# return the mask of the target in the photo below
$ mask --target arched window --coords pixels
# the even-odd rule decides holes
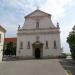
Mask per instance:
[[[39,21],[37,21],[36,24],[36,28],[39,28]]]
[[[48,49],[49,48],[48,43],[48,41],[46,41],[46,48]]]
[[[28,41],[27,49],[30,49],[30,41]]]
[[[56,49],[57,48],[55,39],[54,41],[54,49]]]
[[[20,49],[23,49],[23,42],[21,40],[20,45]]]

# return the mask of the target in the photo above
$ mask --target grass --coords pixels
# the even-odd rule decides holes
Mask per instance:
[[[67,71],[68,75],[72,75],[72,74],[68,69]]]
[[[66,71],[67,75],[72,75],[71,71],[69,69],[68,71],[67,65],[60,61],[60,63],[62,66]]]

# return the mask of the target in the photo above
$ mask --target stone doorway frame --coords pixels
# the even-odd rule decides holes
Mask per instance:
[[[33,55],[35,59],[35,49],[38,48],[39,48],[41,53],[40,54],[40,58],[44,57],[43,56],[43,46],[44,44],[39,41],[37,41],[32,44],[33,51]]]

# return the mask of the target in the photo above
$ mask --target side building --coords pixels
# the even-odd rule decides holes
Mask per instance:
[[[17,38],[15,37],[10,37],[12,38],[9,37],[7,38],[5,38],[4,41],[4,48],[3,55],[10,55],[8,56],[12,55],[16,55],[16,48]]]
[[[2,61],[3,53],[4,42],[5,34],[6,30],[0,25],[0,61]]]

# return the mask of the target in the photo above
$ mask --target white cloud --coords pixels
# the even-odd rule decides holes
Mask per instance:
[[[54,19],[57,19],[64,16],[65,15],[65,6],[68,5],[72,2],[72,0],[65,0],[63,1],[63,0],[38,0],[36,1],[36,0],[2,0],[2,2],[7,4],[17,9],[20,9],[20,13],[22,11],[22,12],[28,12],[28,11],[31,11],[37,7],[38,4],[39,8],[41,8],[42,10],[46,11],[52,14]],[[59,17],[57,18],[57,17]]]
[[[61,0],[47,0],[47,1],[43,7],[42,5],[42,10],[43,8],[45,12],[46,11],[52,14],[53,15],[53,19],[57,20],[58,19],[63,17],[64,15],[65,17],[65,9],[66,11],[65,6],[69,5],[69,2],[70,4],[72,0],[63,0],[65,1]]]

